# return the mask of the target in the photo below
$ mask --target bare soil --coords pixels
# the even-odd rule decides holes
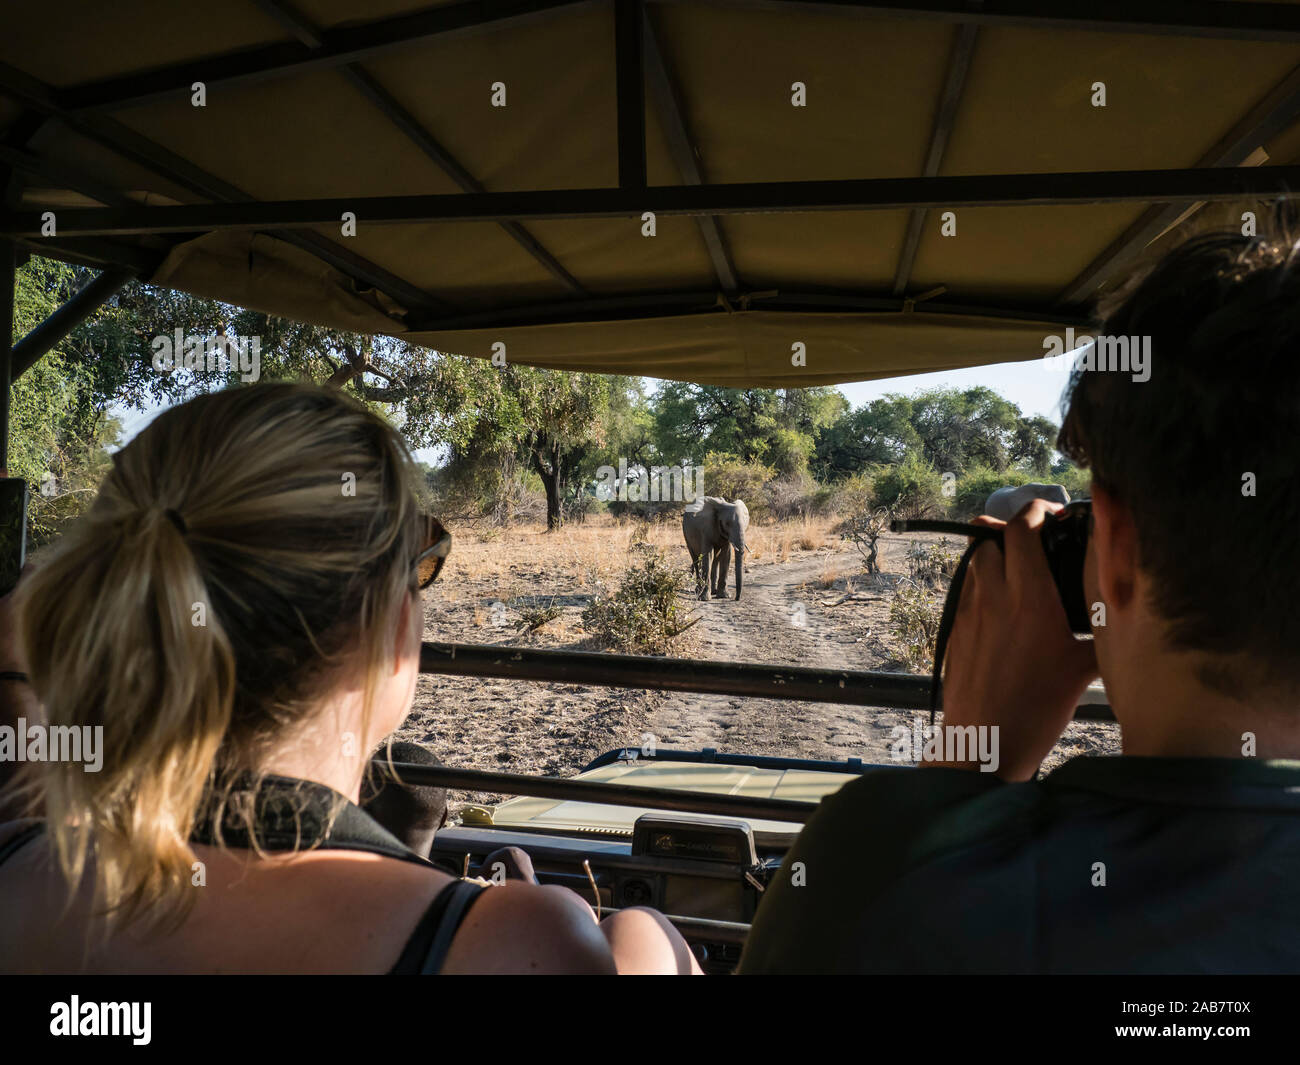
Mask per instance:
[[[571,776],[599,754],[622,746],[641,746],[648,733],[659,747],[829,759],[857,758],[886,763],[892,728],[912,723],[913,713],[853,706],[431,675],[420,677],[414,708],[399,737],[431,746],[445,762],[475,769]],[[881,537],[881,575],[868,577],[859,552],[830,533],[828,519],[751,527],[743,598],[693,603],[700,619],[675,654],[692,658],[909,672],[889,622],[889,607],[906,566],[906,547],[919,537]],[[457,542],[440,581],[425,593],[425,640],[591,650],[580,619],[600,579],[611,583],[631,561],[630,544],[644,538],[690,569],[679,526],[617,524],[605,517],[549,534],[535,526],[483,531],[453,529]],[[1044,766],[1050,768],[1078,753],[1118,753],[1116,725],[1072,724]],[[533,632],[518,628],[522,610],[555,603],[561,615]],[[497,796],[456,794],[456,800],[493,801]]]

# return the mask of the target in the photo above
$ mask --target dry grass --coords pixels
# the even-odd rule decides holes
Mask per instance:
[[[829,530],[834,521],[827,517],[801,518],[759,526],[752,526],[747,539],[751,550],[751,561],[787,562],[799,552],[816,551],[835,544]]]
[[[690,568],[679,521],[656,523],[618,521],[604,514],[547,534],[544,522],[522,523],[503,530],[489,526],[455,525],[453,549],[439,582],[438,598],[452,609],[458,609],[477,642],[503,642],[521,635],[529,643],[539,639],[546,646],[569,646],[588,637],[581,620],[582,609],[599,590],[618,589],[641,556],[633,547],[639,543],[663,550],[668,564],[687,574]],[[844,559],[834,562],[836,539],[829,533],[832,518],[810,518],[750,526],[746,567],[798,563],[816,551],[828,551],[828,560],[818,585],[827,589],[842,584]],[[533,612],[547,607],[558,596],[564,610],[532,630]],[[528,631],[521,633],[515,628],[521,622]]]
[[[627,569],[633,543],[642,542],[679,556],[687,564],[680,522],[640,523],[597,516],[582,524],[570,524],[549,535],[542,523],[521,524],[507,529],[453,527],[454,547],[440,584],[445,587],[447,596],[455,602],[457,577],[488,583],[502,600],[510,598],[521,584],[531,584],[537,577],[582,592],[590,592],[595,578],[610,579]],[[813,518],[751,526],[748,536],[748,563],[783,563],[803,552],[821,550],[835,543],[829,532],[831,518]]]

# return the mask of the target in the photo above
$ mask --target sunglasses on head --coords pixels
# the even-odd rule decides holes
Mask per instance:
[[[423,527],[422,547],[415,561],[419,589],[426,589],[436,580],[451,550],[452,536],[435,516],[425,514],[422,519]]]

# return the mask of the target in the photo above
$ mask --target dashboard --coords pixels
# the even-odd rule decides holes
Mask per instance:
[[[652,813],[638,817],[630,838],[589,837],[483,826],[456,826],[438,831],[430,858],[450,874],[499,879],[502,871],[485,868],[485,859],[500,848],[514,846],[528,852],[540,883],[568,886],[602,914],[630,906],[650,906],[666,915],[684,936],[706,973],[729,973],[735,969],[754,914],[768,883],[779,868],[784,853],[759,852],[750,826],[732,820],[715,821],[702,817]]]

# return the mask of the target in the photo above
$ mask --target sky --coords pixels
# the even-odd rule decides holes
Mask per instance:
[[[1056,361],[1056,371],[1047,370],[1048,360],[1030,360],[847,384],[838,386],[855,408],[891,392],[910,394],[920,390],[940,387],[967,388],[982,385],[990,388],[1012,401],[1027,415],[1042,415],[1059,424],[1061,417],[1059,401],[1067,377],[1059,370],[1061,363]],[[145,411],[115,409],[113,413],[123,420],[122,444],[126,443],[143,429],[162,408],[154,408]],[[435,449],[423,449],[414,453],[420,461],[433,462],[436,457]],[[654,379],[647,379],[647,390],[653,390],[657,383]]]
[[[990,388],[1016,404],[1024,415],[1042,415],[1059,424],[1061,419],[1060,400],[1067,378],[1056,361],[1054,371],[1047,370],[1048,360],[1031,360],[873,381],[853,383],[839,386],[854,408],[891,392],[911,393],[924,389],[947,387],[963,389],[981,385]]]

